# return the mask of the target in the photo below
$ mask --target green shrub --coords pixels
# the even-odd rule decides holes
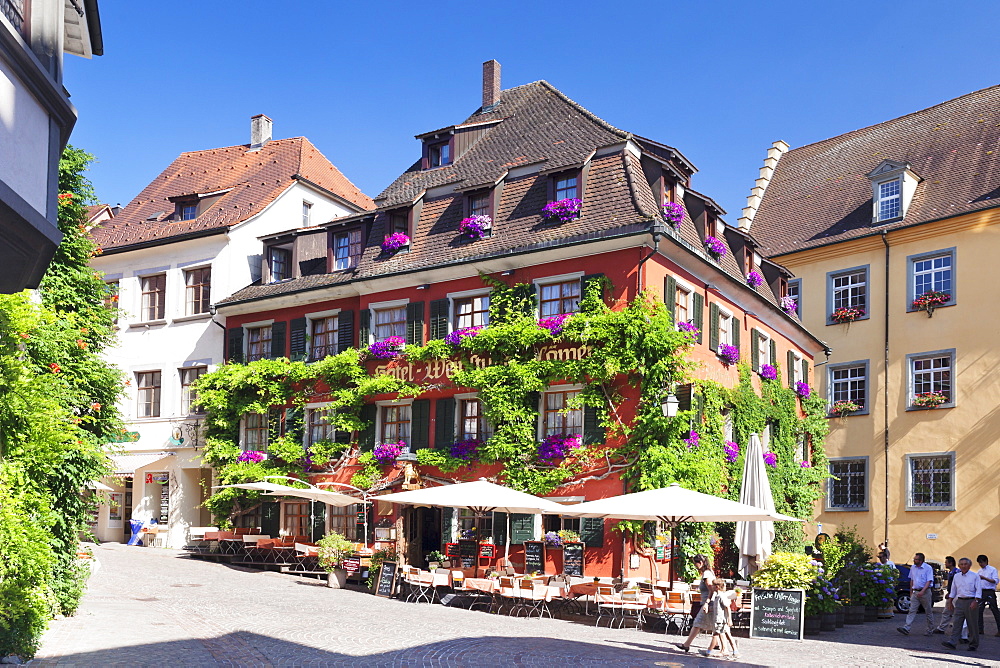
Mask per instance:
[[[795,588],[809,588],[814,579],[819,575],[817,566],[812,565],[810,556],[804,554],[784,553],[771,554],[760,569],[753,574],[752,579],[754,587],[782,589]]]

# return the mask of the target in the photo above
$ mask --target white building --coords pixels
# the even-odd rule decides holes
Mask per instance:
[[[188,527],[209,525],[211,518],[199,505],[210,492],[211,472],[201,462],[201,419],[188,385],[223,361],[225,324],[214,317],[211,304],[260,279],[264,265],[271,281],[308,275],[317,263],[275,246],[264,259],[261,238],[278,232],[308,227],[373,208],[372,200],[362,193],[304,137],[271,141],[271,119],[258,115],[251,120],[251,144],[183,153],[116,216],[94,229],[93,237],[104,250],[91,264],[103,274],[119,304],[119,346],[108,354],[130,379],[122,411],[129,425],[124,454],[115,455],[116,476],[108,481],[112,503],[101,508],[97,530],[98,539],[116,541],[128,538],[130,518],[168,526],[163,544],[176,548],[186,544]],[[324,261],[315,270],[324,271],[326,249],[319,249]]]
[[[61,238],[57,225],[58,161],[78,117],[63,83],[63,54],[70,53],[87,58],[104,54],[97,0],[0,0],[0,268],[0,293],[17,292],[25,288],[37,287]]]

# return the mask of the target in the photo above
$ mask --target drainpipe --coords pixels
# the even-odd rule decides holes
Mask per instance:
[[[654,246],[647,255],[640,260],[638,264],[637,281],[637,296],[642,290],[644,274],[644,264],[658,252],[659,241],[664,232],[664,228],[662,223],[658,222],[654,222],[650,230]]]
[[[889,475],[888,471],[889,465],[889,399],[888,395],[889,361],[889,275],[890,250],[887,238],[887,230],[882,230],[881,239],[885,248],[884,267],[885,293],[884,326],[883,386],[884,440],[883,446],[884,454],[884,500],[885,504],[884,525],[884,543],[887,550],[889,546]]]

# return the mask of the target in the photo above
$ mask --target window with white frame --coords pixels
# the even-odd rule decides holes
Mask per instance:
[[[347,539],[352,541],[362,539],[358,534],[357,519],[359,509],[357,504],[353,504],[348,506],[340,507],[329,505],[327,507],[327,513],[329,533],[339,533],[345,536]]]
[[[771,338],[767,333],[760,330],[755,331],[758,346],[757,355],[757,368],[759,369],[766,364],[771,364],[770,353],[770,346]]]
[[[334,270],[343,270],[350,269],[357,266],[363,253],[362,229],[358,228],[336,233],[333,240],[334,250]]]
[[[459,440],[474,440],[485,441],[493,434],[493,429],[484,414],[482,402],[477,398],[460,398],[458,402],[459,412]]]
[[[795,351],[792,351],[792,367],[791,372],[793,383],[801,382],[805,380],[802,371],[804,357]]]
[[[147,321],[162,320],[165,316],[166,273],[140,277],[142,296],[141,311],[143,320]]]
[[[829,470],[831,477],[827,482],[827,510],[857,510],[862,511],[868,509],[867,493],[868,481],[868,457],[856,457],[854,458],[830,458],[829,463]]]
[[[828,374],[829,399],[832,406],[840,402],[851,402],[859,407],[858,413],[866,413],[868,406],[868,365],[867,361],[842,364],[828,367]]]
[[[542,396],[542,419],[543,437],[558,435],[583,435],[583,408],[579,406],[572,406],[572,402],[580,394],[579,390],[573,389],[558,389],[544,392]]]
[[[908,478],[907,510],[954,510],[955,488],[955,457],[953,451],[943,453],[915,454],[906,454]]]
[[[404,452],[408,451],[410,440],[411,414],[411,404],[401,404],[396,403],[379,406],[381,443],[404,443],[407,447]]]
[[[688,323],[691,318],[691,297],[692,291],[688,288],[682,285],[678,284],[676,288],[674,298],[675,320],[675,326],[681,323]]]
[[[896,218],[901,215],[901,186],[899,178],[878,184],[878,197],[877,208],[879,221],[884,221]]]
[[[578,178],[576,173],[568,173],[554,177],[553,185],[554,187],[554,197],[556,201],[571,198],[579,198]]]
[[[453,299],[454,315],[453,329],[462,329],[470,327],[483,327],[489,325],[489,306],[490,298],[488,293],[482,295],[457,298]]]
[[[137,418],[160,417],[161,373],[159,371],[136,372],[137,398]]]
[[[397,306],[372,309],[374,325],[374,336],[376,341],[382,341],[393,336],[405,339],[406,333],[406,305]]]
[[[955,303],[955,285],[954,280],[955,248],[932,253],[908,256],[908,299],[907,310],[912,311],[918,309],[912,304],[915,299],[927,293],[936,292],[948,295],[948,300],[943,305],[950,305]]]
[[[907,356],[910,375],[910,405],[926,408],[925,402],[928,397],[937,396],[935,405],[948,406],[954,406],[953,373],[955,350],[948,350],[929,353],[916,354]]]
[[[181,415],[196,414],[204,413],[204,409],[197,404],[197,394],[193,387],[193,385],[198,378],[207,373],[207,367],[203,366],[184,368],[179,369],[181,385]]]
[[[333,441],[335,437],[335,432],[333,424],[330,421],[334,413],[333,409],[321,407],[307,408],[306,417],[306,429],[307,445],[312,445],[316,443]]]
[[[867,316],[868,268],[864,267],[828,274],[831,314],[840,308],[860,310],[863,317]],[[833,322],[832,317],[828,321]]]
[[[312,203],[304,200],[302,202],[302,226],[307,227],[311,225],[311,215]]]
[[[271,282],[275,282],[288,279],[292,277],[292,252],[290,248],[281,246],[272,246],[268,248],[267,255]]]
[[[787,301],[794,304],[794,309],[792,313],[802,316],[801,289],[801,279],[790,279],[786,285],[786,295]]]
[[[246,328],[246,338],[247,342],[246,361],[249,362],[269,358],[271,353],[272,335],[272,329],[270,325]]]
[[[201,267],[184,271],[186,292],[185,307],[186,315],[208,314],[211,301],[211,267]]]
[[[579,303],[581,295],[581,282],[579,278],[574,279],[538,285],[539,305],[540,318],[575,313],[579,311]]]
[[[719,310],[719,343],[722,344],[733,345],[733,329],[735,325],[735,321],[732,315],[724,311]]]
[[[242,451],[253,451],[266,452],[268,444],[268,422],[266,413],[249,413],[244,416],[243,423],[243,433]]]
[[[320,360],[337,353],[338,337],[339,333],[338,326],[338,315],[315,318],[310,321],[309,361],[315,361]]]

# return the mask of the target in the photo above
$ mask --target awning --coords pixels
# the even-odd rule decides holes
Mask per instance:
[[[119,476],[126,475],[133,475],[137,469],[145,467],[168,457],[174,456],[175,453],[167,452],[160,452],[156,453],[110,455],[114,468],[113,475]]]
[[[114,488],[97,481],[91,481],[85,484],[85,488],[92,489],[98,491],[114,492]]]

